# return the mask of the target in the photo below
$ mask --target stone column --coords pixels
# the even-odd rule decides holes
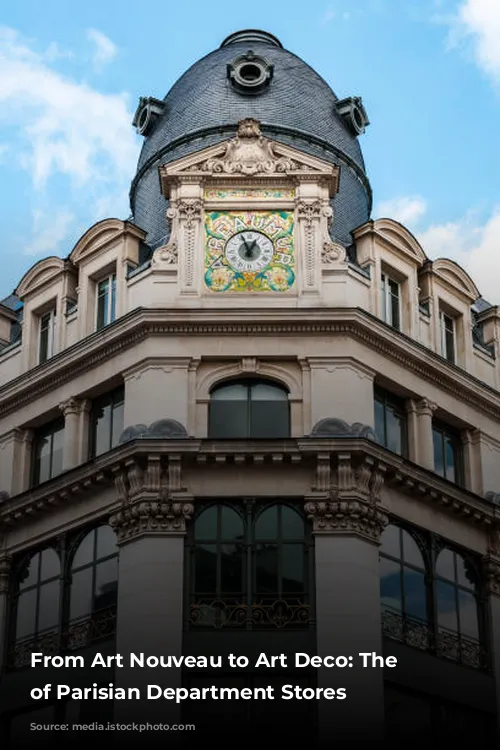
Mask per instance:
[[[2,553],[0,557],[0,675],[2,674],[4,658],[6,654],[8,633],[8,598],[10,587],[11,557]]]
[[[461,435],[463,451],[465,488],[483,497],[483,491],[480,450],[480,432],[477,430],[464,430]]]
[[[80,412],[78,432],[78,464],[81,464],[87,461],[89,457],[90,441],[90,423],[92,407],[92,401],[89,399],[83,399],[80,403]]]
[[[77,399],[71,398],[59,405],[60,410],[64,416],[65,424],[64,439],[63,462],[63,471],[69,470],[78,464],[79,452],[79,433],[80,411],[80,403]]]
[[[355,748],[370,744],[373,748],[382,744],[384,728],[384,668],[363,668],[360,653],[375,653],[382,657],[382,641],[379,570],[379,542],[381,533],[387,522],[387,516],[378,502],[385,469],[367,457],[361,459],[347,453],[338,456],[336,480],[322,500],[309,497],[304,508],[312,523],[315,537],[317,652],[322,658],[327,655],[352,657],[353,668],[319,668],[318,687],[346,688],[346,700],[321,700],[319,706],[320,746],[331,747],[332,737],[341,748]],[[325,468],[325,459],[323,455],[318,457],[318,473],[315,488],[324,488],[328,478]]]
[[[182,655],[184,565],[184,540],[186,525],[193,512],[193,506],[186,493],[171,491],[174,481],[179,485],[179,467],[163,467],[159,456],[149,455],[146,468],[132,460],[116,472],[116,484],[121,500],[121,508],[110,519],[111,526],[115,529],[120,550],[120,565],[117,612],[117,653],[123,656],[123,668],[116,668],[115,685],[122,688],[136,687],[141,691],[141,701],[115,701],[115,720],[119,722],[137,721],[170,724],[180,723],[180,705],[169,699],[147,700],[147,685],[159,685],[162,689],[181,687],[182,670],[177,668],[130,668],[130,653],[156,657]],[[166,733],[159,732],[157,740],[164,746]],[[155,735],[148,733],[148,748],[152,739],[156,743]],[[168,745],[178,739],[171,733]]]
[[[434,470],[434,454],[432,426],[433,414],[436,409],[436,405],[424,398],[417,403],[418,437],[416,456],[417,462],[423,467],[429,469]]]

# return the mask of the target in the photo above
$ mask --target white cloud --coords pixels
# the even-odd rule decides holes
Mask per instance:
[[[87,38],[94,46],[93,63],[96,68],[100,69],[105,65],[111,62],[116,56],[118,52],[117,46],[103,33],[95,29],[89,29],[87,32]]]
[[[327,8],[322,17],[322,25],[326,25],[330,23],[335,19],[336,15],[336,14],[335,10],[330,7],[328,8]]]
[[[74,59],[75,55],[72,51],[66,50],[61,49],[56,42],[52,42],[48,47],[44,54],[44,58],[49,62],[53,62],[59,59]]]
[[[500,46],[498,42],[500,35],[500,2],[496,0],[463,0],[451,25],[449,40],[453,46],[465,40],[472,41],[475,60],[480,68],[496,81],[500,82]]]
[[[127,180],[134,171],[138,150],[125,95],[103,94],[87,85],[63,76],[49,66],[44,58],[32,51],[15,30],[0,26],[0,124],[3,117],[10,126],[16,126],[22,139],[24,165],[28,165],[36,188],[41,188],[52,174],[62,173],[81,185],[89,182]]]
[[[31,255],[57,255],[61,244],[66,237],[75,217],[71,212],[63,209],[58,211],[54,214],[46,213],[39,211],[35,211],[33,215],[33,236],[24,249],[26,254]]]
[[[375,210],[375,214],[379,217],[384,217],[393,219],[405,225],[412,226],[416,224],[423,216],[427,209],[427,205],[423,198],[416,196],[403,196],[379,203]]]
[[[416,235],[427,255],[432,259],[439,257],[446,257],[454,260],[467,271],[476,284],[482,296],[494,304],[500,304],[500,207],[497,207],[485,223],[478,222],[476,216],[472,213],[455,222],[439,225],[433,225]]]

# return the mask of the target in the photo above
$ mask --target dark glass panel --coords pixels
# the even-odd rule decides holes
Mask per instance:
[[[405,612],[408,616],[418,618],[422,620],[427,620],[427,606],[425,581],[423,573],[414,570],[404,566],[403,572],[404,576]]]
[[[243,579],[243,564],[242,547],[238,544],[223,544],[221,547],[221,593],[239,593],[242,591]]]
[[[41,554],[41,571],[40,580],[44,581],[54,577],[60,576],[61,570],[59,557],[53,549],[46,549]]]
[[[94,415],[94,453],[96,457],[110,450],[111,434],[111,404],[104,404],[96,407]]]
[[[104,608],[112,606],[116,603],[117,591],[118,569],[118,559],[115,557],[96,565],[95,574],[94,611],[97,611]]]
[[[434,463],[434,471],[442,476],[445,476],[445,471],[443,449],[443,441],[441,433],[437,430],[433,430]]]
[[[98,287],[97,314],[97,329],[104,327],[108,322],[107,318],[108,312],[109,280],[107,279],[99,282]]]
[[[111,301],[110,318],[109,322],[113,322],[116,318],[116,278],[113,274],[111,281]]]
[[[102,525],[97,530],[97,542],[96,559],[100,559],[116,553],[118,552],[115,533],[111,527],[107,525]]]
[[[457,481],[456,463],[456,459],[455,442],[450,436],[444,436],[445,450],[445,455],[446,465],[445,474],[447,479],[454,482]]]
[[[422,554],[414,538],[407,532],[402,530],[403,552],[404,561],[409,564],[414,565],[420,568],[424,568],[424,564]]]
[[[78,547],[73,559],[72,568],[74,570],[78,568],[91,563],[94,560],[95,538],[96,531],[92,530],[83,538]]]
[[[459,603],[460,630],[463,635],[475,639],[479,639],[479,633],[478,614],[477,601],[475,597],[472,593],[460,590],[458,591]]]
[[[227,506],[222,506],[221,511],[221,539],[226,540],[242,540],[244,534],[243,521],[240,515],[233,509]]]
[[[283,389],[268,383],[258,383],[250,385],[251,393],[251,401],[262,401],[267,402],[278,401],[288,403],[288,395]]]
[[[248,399],[248,386],[243,384],[231,384],[216,389],[212,392],[211,401],[242,401],[246,402]]]
[[[402,415],[400,415],[392,408],[388,405],[386,420],[387,428],[386,443],[386,447],[390,450],[400,455],[403,453],[404,444],[403,440],[405,421]]]
[[[114,405],[112,417],[112,431],[110,449],[116,447],[118,444],[119,440],[124,428],[124,403],[122,399]]]
[[[303,518],[296,510],[288,506],[284,505],[281,508],[281,535],[283,539],[289,539],[294,540],[303,538],[305,533],[305,527]]]
[[[381,536],[381,551],[386,554],[399,559],[401,556],[400,528],[390,523],[385,529]]]
[[[280,401],[252,401],[251,405],[250,428],[250,433],[249,437],[257,439],[286,438],[290,436],[289,421],[289,411],[288,402]]]
[[[21,594],[18,599],[17,606],[16,639],[18,640],[33,634],[36,632],[36,613],[37,589],[32,589]]]
[[[455,581],[455,555],[449,548],[445,548],[438,555],[436,563],[436,574],[450,581]]]
[[[463,586],[471,590],[475,589],[476,585],[476,574],[474,568],[470,562],[461,557],[463,556],[457,554],[456,557],[457,581],[459,585]]]
[[[56,477],[62,472],[63,466],[64,435],[64,428],[62,427],[53,433],[52,454],[52,470],[51,477]]]
[[[375,427],[375,431],[378,438],[381,444],[385,446],[387,442],[386,438],[385,421],[385,407],[383,402],[376,397],[374,405]]]
[[[437,606],[438,622],[439,626],[457,632],[458,626],[456,600],[456,590],[454,586],[437,580],[436,586]]]
[[[25,563],[21,569],[19,575],[19,586],[20,590],[33,586],[38,582],[39,578],[40,553],[36,553],[31,559],[26,559]]]
[[[278,505],[273,505],[261,512],[258,517],[255,524],[255,539],[261,541],[278,539]]]
[[[199,593],[214,593],[217,589],[217,546],[214,544],[200,544],[196,546],[195,557],[195,591]]]
[[[40,436],[36,438],[35,451],[35,479],[36,483],[42,483],[49,480],[51,477],[51,447],[52,441],[51,436]]]
[[[401,576],[401,569],[400,564],[382,557],[380,560],[380,576],[381,598],[382,606],[389,607],[401,611],[402,607]]]
[[[217,525],[218,521],[218,507],[214,505],[202,511],[195,521],[195,538],[203,540],[216,540],[218,531]]]
[[[303,545],[299,544],[284,544],[282,547],[281,561],[282,579],[282,589],[283,593],[299,593],[303,591],[305,579],[304,574],[304,558]]]
[[[210,405],[210,422],[209,437],[214,438],[242,439],[248,437],[248,405],[246,400],[244,401],[213,401]]]
[[[275,593],[279,591],[278,572],[278,546],[271,544],[256,544],[255,560],[256,582],[256,591],[259,593]]]
[[[40,632],[57,626],[59,617],[59,605],[60,581],[56,580],[45,584],[40,588],[40,593],[38,619],[38,631]]]
[[[72,574],[71,592],[70,599],[70,619],[74,619],[89,615],[92,611],[92,594],[93,568],[91,566],[78,572]]]

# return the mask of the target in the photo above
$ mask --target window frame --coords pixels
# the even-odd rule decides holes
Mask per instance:
[[[64,417],[60,417],[42,426],[35,431],[31,453],[31,480],[30,485],[32,489],[47,481],[49,481],[62,474],[64,470],[63,465],[63,459],[61,462],[61,471],[55,474],[53,472],[54,446],[54,436],[60,432],[64,433],[65,427],[65,422]],[[50,436],[50,468],[49,475],[46,479],[40,480],[40,463],[37,459],[37,447],[40,441],[48,438]]]
[[[210,398],[208,406],[208,427],[207,431],[209,439],[246,440],[275,439],[288,439],[291,435],[291,414],[289,392],[288,388],[284,385],[271,379],[261,378],[234,378],[215,384],[210,391]],[[286,426],[283,422],[285,436],[270,435],[265,437],[257,437],[252,434],[252,403],[259,403],[259,399],[252,399],[251,394],[254,387],[259,385],[264,385],[272,387],[283,394],[284,398],[275,400],[276,403],[282,403],[286,405]],[[244,436],[238,437],[227,435],[220,437],[213,435],[212,421],[213,417],[214,405],[219,400],[214,398],[214,394],[235,385],[245,387],[247,392],[245,400],[235,401],[235,403],[245,403],[246,407],[246,428]],[[220,399],[219,402],[223,402],[227,403],[229,400]]]
[[[381,290],[382,312],[382,318],[384,322],[395,330],[402,331],[402,283],[385,270],[381,270]],[[397,324],[394,322],[393,305],[393,300],[397,300]],[[395,285],[397,290],[397,294],[391,289],[391,285]]]
[[[92,402],[90,417],[90,425],[88,443],[88,448],[89,458],[95,458],[115,448],[118,444],[118,440],[124,428],[123,424],[122,429],[113,445],[114,437],[113,429],[114,425],[113,416],[116,408],[125,405],[125,393],[124,386],[122,385],[108,392],[95,398]],[[109,405],[111,409],[110,412],[109,438],[109,447],[97,455],[96,451],[97,438],[96,429],[98,421],[96,411],[103,406]]]
[[[117,283],[117,277],[116,270],[112,270],[107,274],[95,280],[96,299],[95,310],[95,330],[100,331],[112,323],[116,320]],[[108,294],[107,303],[104,308],[103,313],[103,319],[101,324],[99,317],[100,309],[100,299]],[[106,284],[106,290],[101,296],[100,289],[102,284]]]
[[[43,364],[54,356],[55,352],[56,312],[57,313],[56,307],[54,307],[38,315],[38,364]],[[48,324],[46,328],[44,328],[44,321],[48,319]],[[46,350],[42,355],[42,345]],[[47,335],[46,342],[44,338],[45,330]]]
[[[463,450],[463,446],[460,431],[437,419],[432,419],[432,426],[433,455],[434,463],[434,472],[438,475],[460,487],[465,487],[465,471]],[[455,479],[450,479],[446,474],[446,452],[445,441],[448,438],[453,447]],[[442,474],[436,470],[435,434],[440,434],[440,441],[442,456],[444,473]]]
[[[457,364],[457,321],[456,317],[450,314],[441,308],[440,307],[439,312],[440,342],[440,353],[442,357],[452,364]],[[451,334],[452,341],[451,344],[451,351],[449,350],[447,334]],[[446,327],[448,320],[451,324],[451,329]]]
[[[384,431],[384,439],[381,444],[388,450],[392,450],[387,446],[387,411],[388,407],[392,409],[394,413],[402,418],[401,443],[401,453],[393,452],[398,455],[406,459],[409,455],[408,422],[408,416],[405,399],[394,394],[378,385],[374,385],[374,427],[378,438],[379,436],[377,430],[375,405],[377,402],[382,405],[383,409],[384,421],[383,427]]]

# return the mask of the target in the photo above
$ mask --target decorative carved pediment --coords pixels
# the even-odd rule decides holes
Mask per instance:
[[[252,119],[240,120],[236,137],[223,143],[184,158],[175,163],[160,166],[160,176],[163,194],[168,197],[172,185],[182,181],[214,179],[257,176],[274,178],[288,176],[308,178],[315,177],[319,180],[327,180],[331,196],[338,190],[339,167],[323,161],[271,140],[263,136],[258,122]]]

